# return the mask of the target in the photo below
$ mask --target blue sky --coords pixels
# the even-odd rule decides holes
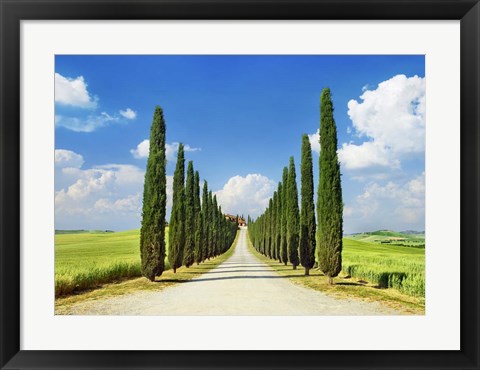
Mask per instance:
[[[310,134],[312,143],[318,143],[319,99],[322,88],[329,87],[332,91],[337,127],[344,196],[344,229],[346,233],[388,228],[397,230],[424,229],[425,71],[424,56],[56,56],[55,71],[56,229],[131,229],[140,227],[141,200],[150,126],[155,105],[163,107],[167,128],[167,176],[173,175],[177,142],[187,145],[186,159],[193,161],[202,178],[206,179],[225,211],[256,216],[263,212],[291,155],[299,166],[302,133]],[[318,148],[316,144],[314,156],[315,180],[318,180]]]

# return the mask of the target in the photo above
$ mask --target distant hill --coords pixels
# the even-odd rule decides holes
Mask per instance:
[[[425,237],[424,233],[410,230],[407,232],[400,232],[389,230],[378,230],[376,231],[358,233],[347,235],[345,235],[345,238],[375,244],[387,244],[411,247],[420,247],[420,248],[425,246]]]
[[[404,230],[406,231],[401,231],[401,233],[406,234],[420,235],[424,235],[425,233],[425,231],[421,231],[409,230]]]
[[[114,233],[114,231],[110,230],[87,230],[82,229],[78,230],[55,230],[55,234],[73,234],[92,233],[97,233],[95,234],[102,233]]]

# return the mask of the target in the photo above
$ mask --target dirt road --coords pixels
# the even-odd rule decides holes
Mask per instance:
[[[376,303],[361,302],[353,300],[339,300],[317,291],[299,286],[278,274],[266,264],[258,260],[249,250],[247,244],[247,230],[241,230],[238,242],[233,255],[227,260],[216,268],[196,278],[157,292],[140,292],[122,296],[77,304],[72,310],[72,314],[93,315],[395,315],[399,313]]]

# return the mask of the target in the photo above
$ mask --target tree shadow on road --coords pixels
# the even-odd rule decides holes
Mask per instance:
[[[292,278],[303,277],[303,275],[267,275],[269,276],[261,275],[240,275],[238,276],[215,277],[202,277],[197,279],[187,280],[183,282],[188,283],[196,283],[204,281],[230,280],[239,279],[243,279],[247,280],[254,279],[279,279]]]
[[[258,268],[262,267],[263,268],[267,266],[268,265],[262,264],[249,264],[239,265],[238,263],[236,264],[232,264],[232,266],[223,266],[223,264],[216,268],[216,270],[222,269],[226,269],[243,268],[248,268],[252,267],[253,268],[258,267]]]
[[[273,272],[274,270],[265,269],[261,270],[252,270],[244,269],[236,270],[218,271],[218,269],[214,270],[216,271],[210,271],[205,273],[208,274],[224,274],[228,273],[247,272],[251,273],[262,272]],[[183,273],[192,274],[199,274],[196,272],[185,272]]]
[[[158,280],[153,281],[156,283],[183,283],[191,280],[189,279],[180,278],[176,279],[163,279],[160,277],[159,276]]]

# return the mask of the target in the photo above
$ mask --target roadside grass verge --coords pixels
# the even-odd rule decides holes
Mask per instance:
[[[218,266],[230,257],[233,253],[238,241],[239,232],[237,231],[236,237],[228,251],[218,257],[205,261],[199,265],[195,264],[188,268],[183,266],[174,273],[172,269],[163,272],[161,276],[156,278],[156,282],[151,282],[147,279],[142,277],[130,279],[102,285],[96,289],[92,289],[76,293],[66,296],[59,297],[55,299],[55,315],[66,315],[71,314],[72,307],[79,303],[98,300],[141,291],[160,291],[166,288],[192,279]]]
[[[365,280],[376,285],[380,288],[392,288],[408,295],[421,298],[425,296],[425,250],[420,248],[416,248],[388,245],[381,245],[346,239],[344,239],[342,271],[347,275]]]
[[[141,276],[141,268],[139,244],[140,240],[140,229],[126,231],[105,233],[101,232],[87,232],[61,233],[55,235],[55,297],[63,296],[98,287],[104,284]],[[166,234],[167,252],[168,250],[168,228]],[[166,267],[169,268],[168,262],[166,258]]]
[[[342,272],[339,276],[335,278],[335,285],[329,285],[328,280],[321,271],[314,269],[310,270],[310,276],[304,276],[304,270],[300,265],[295,271],[290,264],[286,266],[282,263],[272,260],[256,251],[248,237],[248,245],[250,250],[258,259],[272,267],[277,273],[290,279],[293,283],[313,289],[341,299],[357,299],[369,302],[378,302],[394,309],[398,310],[400,314],[417,315],[425,315],[425,299],[421,297],[410,296],[395,289],[385,289],[379,288],[377,284],[351,277]]]

